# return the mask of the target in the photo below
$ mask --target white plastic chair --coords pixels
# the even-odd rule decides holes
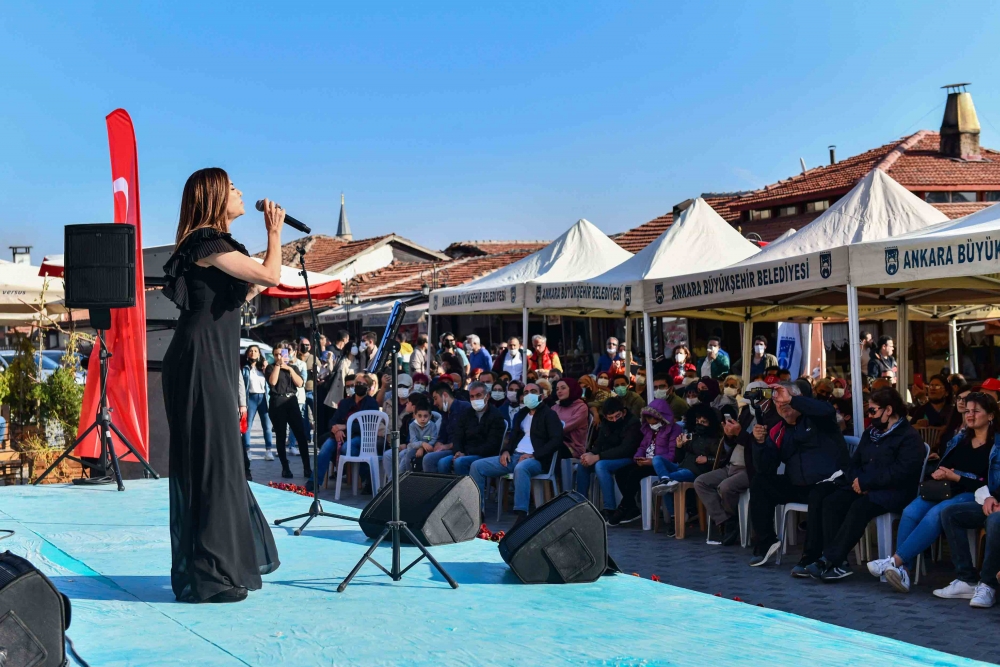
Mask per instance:
[[[794,533],[795,529],[794,524],[790,531],[786,525],[790,518],[788,515],[794,512],[804,513],[808,513],[808,505],[803,503],[790,503],[783,505],[777,505],[775,512],[775,519],[778,538],[781,545],[777,555],[776,564],[780,565],[782,555],[787,552],[788,541],[787,540],[789,533]],[[793,516],[790,520],[794,520]]]
[[[653,518],[655,507],[652,491],[653,481],[658,478],[653,474],[642,479],[640,488],[642,520],[642,524],[643,530],[651,530],[653,526]]]
[[[357,412],[349,417],[346,426],[346,433],[347,453],[341,454],[338,460],[336,476],[335,501],[340,499],[343,476],[343,468],[348,463],[367,463],[369,467],[373,496],[379,492],[382,465],[377,450],[377,444],[380,437],[385,442],[389,428],[389,415],[379,410],[366,410]],[[357,456],[350,456],[351,449],[350,444],[352,431],[355,424],[360,427],[361,445]],[[352,477],[352,493],[357,496],[359,476],[359,469],[355,466]],[[383,435],[379,435],[380,426],[383,430]]]
[[[750,491],[748,489],[740,495],[738,506],[738,516],[741,540],[741,547],[747,548],[750,537],[750,517],[749,513]]]
[[[558,473],[558,461],[559,457],[558,452],[553,454],[548,472],[532,476],[531,480],[533,497],[536,508],[540,507],[545,504],[544,487],[544,482],[548,482],[552,485],[553,497],[558,496],[560,492]]]

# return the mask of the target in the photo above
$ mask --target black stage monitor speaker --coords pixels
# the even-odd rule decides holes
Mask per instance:
[[[574,491],[563,493],[538,509],[519,525],[511,529],[499,543],[500,555],[523,583],[584,583],[596,581],[603,573],[619,571],[608,555],[606,524],[599,511],[582,495]]]
[[[37,570],[30,562],[8,551],[0,555],[0,664],[9,667],[61,667],[66,664],[64,632],[70,623],[70,600],[59,592],[48,578]]]
[[[400,517],[424,546],[430,546],[468,541],[475,538],[479,529],[480,498],[479,489],[470,477],[425,473],[414,473],[406,472],[399,477]],[[363,532],[370,538],[376,538],[391,519],[392,511],[391,484],[386,484],[364,509],[359,520]]]
[[[66,226],[64,243],[65,303],[67,307],[92,309],[96,310],[131,307],[135,305],[136,270],[136,246],[134,226],[129,224],[82,224]]]

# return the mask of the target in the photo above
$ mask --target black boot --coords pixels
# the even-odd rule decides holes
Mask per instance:
[[[282,461],[282,472],[281,474],[282,478],[290,479],[293,478],[293,474],[291,470],[287,461]]]
[[[740,540],[740,529],[738,519],[733,516],[722,525],[723,535],[721,542],[721,546],[733,546]]]
[[[207,603],[233,603],[245,600],[248,596],[248,590],[244,587],[232,587],[221,592],[203,601]]]

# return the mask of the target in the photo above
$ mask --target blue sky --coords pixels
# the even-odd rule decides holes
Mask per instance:
[[[64,3],[62,8],[5,5],[0,17],[0,65],[4,92],[0,115],[0,258],[11,244],[33,244],[34,260],[62,249],[62,225],[111,220],[113,202],[104,116],[118,106],[128,110],[137,126],[145,245],[171,242],[183,183],[192,170],[207,166],[224,166],[249,200],[271,196],[319,232],[334,233],[342,190],[356,238],[395,232],[437,249],[462,238],[553,238],[582,216],[610,234],[637,226],[699,192],[751,189],[797,173],[801,156],[810,168],[826,162],[828,143],[846,157],[922,128],[938,128],[944,101],[943,84],[970,80],[986,146],[1000,148],[1000,93],[995,72],[1000,8],[988,2],[529,3],[499,7],[492,3],[230,3]],[[234,231],[253,249],[264,247],[260,214],[251,211]]]

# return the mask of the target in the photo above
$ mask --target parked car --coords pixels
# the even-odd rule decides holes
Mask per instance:
[[[44,382],[52,373],[60,367],[60,362],[63,352],[55,350],[51,350],[40,353],[34,352],[35,363],[40,366],[40,374],[39,379]],[[12,350],[2,350],[0,353],[0,370],[5,370],[9,367],[15,356],[16,352]],[[84,385],[86,376],[83,371],[76,372],[76,382]],[[51,354],[46,353],[55,353],[59,358],[53,359]]]

